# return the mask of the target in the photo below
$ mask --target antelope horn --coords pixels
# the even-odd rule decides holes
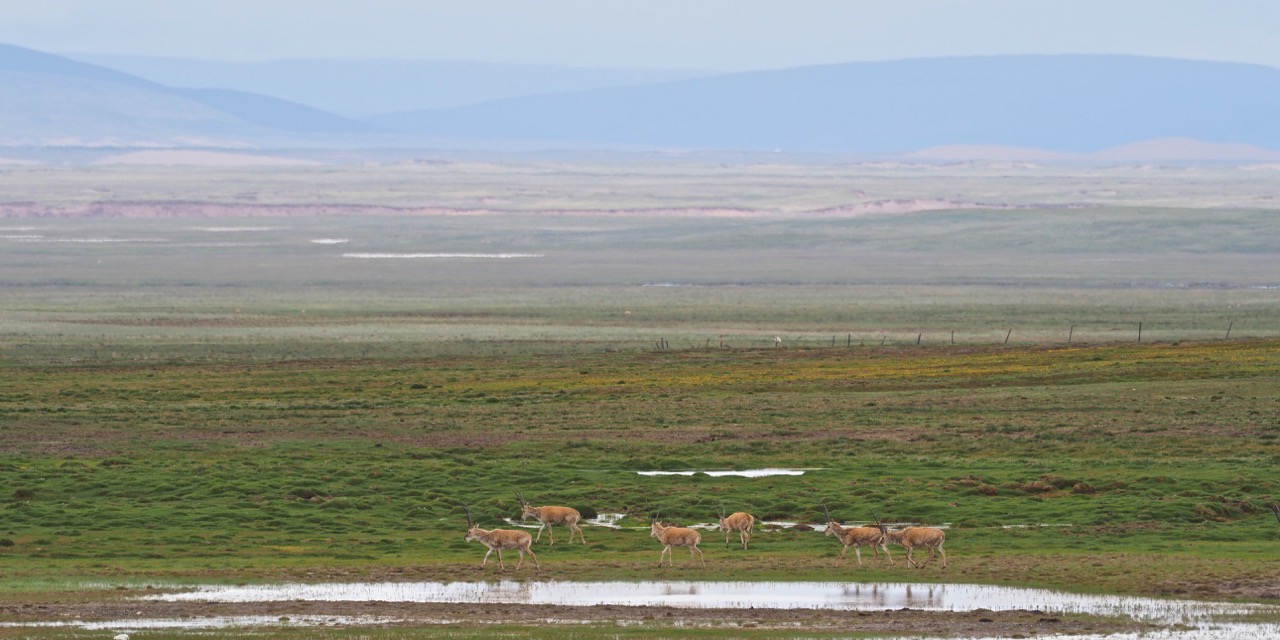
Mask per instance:
[[[1280,503],[1272,503],[1270,506],[1279,521],[1280,521]]]
[[[875,522],[877,528],[881,530],[883,534],[886,530],[886,528],[882,521],[876,513],[872,511],[872,515]]]
[[[469,508],[466,504],[463,504],[467,516],[468,526],[469,529],[475,527],[474,522],[472,514]]]
[[[718,506],[718,511],[719,517],[723,519],[724,518],[726,517],[725,511],[722,504],[721,504],[719,505]]]
[[[826,504],[822,503],[821,505],[827,518],[828,522],[832,521],[829,511]]]
[[[519,501],[520,502],[522,506],[526,506],[528,504],[520,491],[516,490],[515,492]]]

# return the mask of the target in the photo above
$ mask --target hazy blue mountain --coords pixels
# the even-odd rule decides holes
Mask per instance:
[[[1280,148],[1280,70],[1265,66],[1107,55],[1062,55],[949,58],[842,64],[733,74],[658,84],[508,99],[453,109],[399,113],[368,119],[380,125],[418,134],[492,140],[536,140],[569,145],[641,145],[665,147],[813,151],[902,152],[946,145],[995,145],[1065,152],[1088,152],[1148,139],[1182,138]]]
[[[588,68],[450,61],[368,60],[283,60],[259,62],[230,62],[139,56],[92,54],[67,54],[71,58],[122,71],[166,85],[178,87],[217,87],[270,95],[352,117],[358,117],[419,109],[448,108],[511,97],[653,83],[713,75],[709,72],[686,70],[663,70]]]
[[[369,125],[276,98],[222,89],[176,89],[117,71],[19,47],[0,45],[0,144],[37,146],[48,145],[69,146],[242,145],[279,135],[362,132],[373,129]]]
[[[915,154],[917,158],[1032,156],[1071,159],[1165,157],[1187,160],[1209,153],[1215,161],[1244,154],[1262,158],[1280,142],[1280,69],[1254,65],[1103,55],[1014,56],[926,59],[816,66],[514,97],[451,108],[402,112],[355,121],[297,103],[233,87],[177,88],[111,69],[17,47],[0,45],[0,146],[235,146],[424,147],[486,150],[660,148],[738,151],[836,152],[850,154]],[[359,93],[364,108],[411,99],[437,87],[453,96],[468,77],[475,95],[498,91],[543,90],[568,76],[527,77],[520,86],[511,74],[546,68],[497,65],[451,66],[452,80],[427,74],[422,65],[390,63],[378,80],[377,64],[363,61],[327,78],[296,78],[299,87],[314,85],[316,91]],[[351,75],[368,75],[369,83],[359,86]],[[1109,157],[1096,151],[1121,148]]]

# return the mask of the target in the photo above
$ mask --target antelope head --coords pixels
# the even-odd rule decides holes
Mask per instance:
[[[660,508],[656,510],[651,518],[651,538],[660,539],[660,533],[666,527],[663,527],[660,521]]]
[[[469,542],[478,539],[477,534],[478,528],[475,524],[472,514],[468,506],[464,504],[464,510],[466,511],[468,526],[468,531],[463,540]]]
[[[821,505],[824,511],[828,526],[827,527],[824,536],[829,536],[836,535],[836,528],[831,525],[836,524],[830,515],[829,511],[826,504],[822,503]]]
[[[517,490],[516,494],[522,508],[521,521],[525,520],[531,516],[536,516],[535,508],[524,499],[522,493]]]

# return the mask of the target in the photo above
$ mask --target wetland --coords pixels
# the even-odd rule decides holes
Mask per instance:
[[[185,637],[205,622],[231,637],[567,637],[862,635],[964,637],[1147,634],[1142,637],[1261,637],[1275,628],[1280,591],[1280,524],[1269,508],[1280,496],[1273,470],[1280,461],[1280,314],[1273,171],[1220,168],[728,167],[581,169],[443,165],[413,168],[234,171],[3,168],[0,181],[14,198],[0,227],[0,637],[68,637],[118,628],[149,637]],[[588,544],[536,544],[543,571],[479,568],[483,547],[463,542],[468,504],[482,527],[519,521],[518,488],[532,503],[574,505],[590,523]],[[822,536],[824,503],[840,522],[944,527],[949,568],[836,560],[841,544]],[[763,521],[746,552],[703,529],[704,570],[686,561],[659,570],[648,519],[705,527],[720,509],[749,511]],[[863,197],[1000,201],[1001,208],[814,214]],[[411,594],[437,589],[503,594],[442,603],[369,592],[345,601],[293,598],[288,587]],[[608,591],[656,590],[651,600],[552,601],[541,594]],[[279,601],[161,599],[234,589],[283,590]],[[509,208],[479,210],[466,199],[484,191],[508,199]],[[1149,609],[1064,602],[1151,602]],[[355,260],[343,254],[434,257]],[[806,607],[815,598],[848,606]]]

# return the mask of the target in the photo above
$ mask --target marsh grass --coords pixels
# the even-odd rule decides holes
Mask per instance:
[[[1267,505],[1276,500],[1280,437],[1274,210],[1257,207],[1275,192],[1271,174],[1209,169],[1116,171],[1013,169],[1014,177],[973,168],[650,167],[509,167],[452,165],[439,169],[230,172],[5,169],[0,191],[55,206],[98,200],[249,202],[473,206],[478,193],[510,203],[486,215],[183,219],[22,219],[20,233],[44,240],[0,239],[0,540],[0,570],[14,590],[36,594],[63,580],[157,581],[403,578],[498,579],[497,570],[479,571],[479,545],[463,543],[466,503],[486,526],[517,516],[516,487],[534,501],[630,515],[622,530],[587,529],[590,545],[539,546],[548,578],[651,579],[658,551],[642,529],[656,510],[679,523],[708,522],[720,504],[771,519],[818,523],[824,501],[840,519],[947,524],[949,571],[836,567],[837,545],[813,531],[766,532],[748,554],[724,549],[708,534],[706,571],[678,565],[664,574],[683,578],[952,580],[1127,593],[1277,599],[1279,532]],[[835,218],[794,212],[855,201],[857,188],[879,197],[933,197],[1053,206]],[[547,256],[523,261],[350,260],[345,251],[530,252]],[[818,468],[799,477],[643,477],[634,471],[774,467]],[[754,217],[619,215],[609,211],[672,205],[758,208]]]
[[[398,570],[453,579],[480,577],[477,547],[462,542],[465,502],[488,527],[519,515],[516,487],[533,501],[630,514],[620,530],[588,528],[589,545],[556,545],[543,555],[547,576],[582,579],[647,578],[657,551],[643,529],[655,509],[675,523],[709,522],[721,503],[765,518],[819,523],[824,501],[841,520],[866,522],[873,512],[889,521],[946,524],[953,568],[944,575],[876,567],[857,576],[997,582],[1131,593],[1176,593],[1217,577],[1223,582],[1274,579],[1276,523],[1266,506],[1280,490],[1266,470],[1280,460],[1276,439],[1275,344],[1261,341],[1046,348],[786,349],[460,358],[397,362],[297,362],[246,366],[63,367],[28,369],[5,388],[1,428],[9,454],[0,469],[0,486],[15,487],[5,499],[0,562],[8,575],[185,579],[195,576],[366,575]],[[750,553],[725,552],[709,533],[707,578],[830,578],[839,546],[817,533],[767,531]],[[817,467],[800,477],[639,476],[636,469],[739,469],[767,466]]]

